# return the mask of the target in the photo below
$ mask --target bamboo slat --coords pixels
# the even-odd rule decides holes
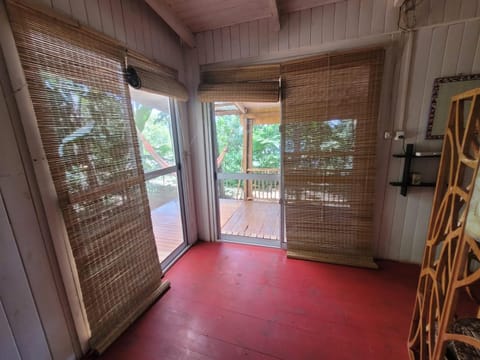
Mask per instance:
[[[128,90],[124,77],[124,49],[117,44],[96,38],[74,24],[67,23],[13,2],[7,3],[9,17],[34,108],[43,146],[62,211],[79,280],[82,300],[85,308],[91,333],[90,346],[100,353],[133,322],[168,286],[168,282],[161,282],[162,273],[156,252],[149,207]]]
[[[375,170],[377,118],[384,52],[380,49],[329,55],[285,63],[281,68],[282,82],[283,154],[285,213],[287,245],[289,257],[374,268],[372,249],[373,207]]]
[[[280,89],[279,85],[280,69],[280,65],[263,65],[257,66],[243,67],[202,72],[202,82],[199,87],[199,97],[202,102],[218,102],[222,101],[231,102],[279,102]]]

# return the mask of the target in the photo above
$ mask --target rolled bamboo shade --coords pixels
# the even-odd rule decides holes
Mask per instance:
[[[372,243],[377,117],[384,53],[382,49],[342,54],[335,54],[282,64],[282,109],[284,129],[283,159],[286,232],[289,257],[376,268],[372,255]]]
[[[279,81],[280,73],[280,65],[267,65],[265,66],[255,66],[230,69],[226,69],[202,72],[202,82],[199,87],[199,97],[202,102],[212,102],[216,101],[223,102],[278,102],[280,93]]]
[[[177,80],[177,72],[165,66],[154,63],[142,56],[133,52],[129,52],[127,59],[127,64],[134,67],[141,81],[141,89],[148,91],[153,92],[174,98],[179,101],[188,101],[188,92],[184,85]]]
[[[83,300],[91,333],[90,346],[100,353],[164,291],[168,283],[161,283],[162,273],[156,251],[143,173],[131,108],[128,87],[124,79],[124,51],[113,43],[97,38],[89,32],[13,2],[8,2],[8,13],[36,115],[41,138],[62,211],[78,275]]]

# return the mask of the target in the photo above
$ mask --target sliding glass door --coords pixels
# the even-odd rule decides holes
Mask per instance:
[[[153,227],[159,260],[164,266],[171,262],[186,246],[186,239],[184,225],[184,217],[178,137],[177,133],[175,101],[169,97],[141,90],[130,88],[132,104],[139,144],[141,158],[144,170]]]

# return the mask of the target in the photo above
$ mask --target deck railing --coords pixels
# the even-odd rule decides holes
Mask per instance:
[[[247,170],[247,173],[218,173],[217,177],[219,193],[220,198],[243,200],[278,201],[280,198],[280,178],[279,169],[253,168]]]

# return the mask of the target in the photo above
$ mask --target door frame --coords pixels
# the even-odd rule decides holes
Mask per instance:
[[[210,154],[210,162],[213,166],[212,183],[213,189],[212,193],[214,206],[214,215],[212,221],[215,230],[214,237],[215,241],[220,241],[234,243],[248,244],[274,248],[285,248],[284,227],[283,175],[283,168],[282,164],[283,158],[283,143],[282,120],[282,113],[280,109],[280,124],[279,128],[280,134],[280,153],[279,196],[280,198],[278,203],[280,206],[279,240],[266,240],[261,238],[236,235],[223,234],[221,230],[220,211],[220,201],[217,184],[219,180],[216,163],[218,145],[217,141],[215,111],[215,102],[205,103],[208,114],[206,124],[209,135],[211,140],[207,147]],[[244,175],[254,178],[256,176],[260,178],[263,175],[249,174]]]

